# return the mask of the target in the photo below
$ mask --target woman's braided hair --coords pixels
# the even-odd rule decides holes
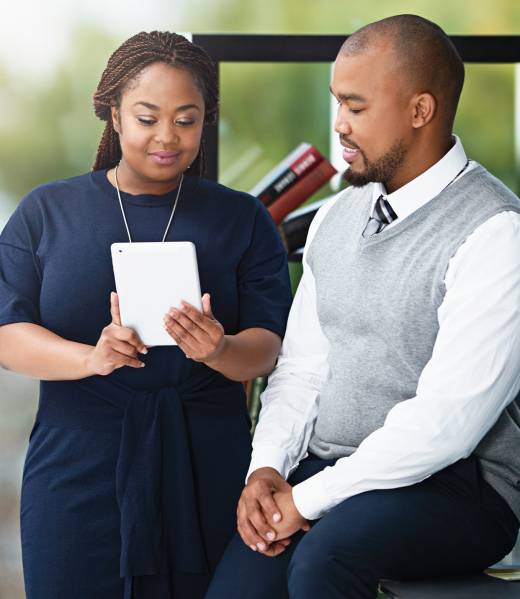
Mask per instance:
[[[94,110],[97,117],[106,123],[98,148],[93,170],[108,169],[117,165],[122,157],[118,133],[113,129],[111,111],[112,106],[120,107],[123,90],[135,80],[143,69],[154,63],[163,63],[173,67],[185,69],[190,72],[203,97],[205,106],[205,124],[215,123],[218,106],[218,87],[215,67],[210,57],[202,47],[192,43],[182,36],[174,33],[153,31],[149,33],[141,32],[125,41],[110,57],[93,97]],[[192,166],[194,172],[203,175],[205,167],[203,142]]]

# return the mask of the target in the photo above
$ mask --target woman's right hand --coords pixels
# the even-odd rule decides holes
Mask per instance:
[[[140,368],[146,365],[137,358],[139,353],[146,354],[147,348],[133,329],[121,326],[119,303],[117,293],[112,292],[110,297],[112,322],[104,328],[95,347],[93,347],[87,359],[89,371],[93,374],[107,376],[115,370],[124,366],[135,368]]]

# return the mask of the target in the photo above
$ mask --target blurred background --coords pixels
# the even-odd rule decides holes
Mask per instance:
[[[454,0],[375,1],[351,2],[344,0],[313,1],[305,0],[150,0],[146,3],[129,0],[90,0],[82,3],[66,0],[11,2],[0,1],[0,230],[20,199],[37,184],[86,172],[92,165],[102,126],[93,113],[91,97],[110,54],[123,40],[139,31],[156,29],[198,33],[293,33],[346,34],[371,21],[394,14],[415,13],[436,21],[449,34],[520,34],[520,3],[516,0],[475,0],[471,3]],[[329,64],[225,64],[221,70],[220,182],[246,191],[301,141],[311,142],[327,156],[330,136]],[[519,182],[514,143],[514,109],[515,69],[514,65],[469,65],[456,127],[469,156],[479,161],[518,193]],[[23,597],[18,525],[19,489],[27,438],[36,410],[37,382],[0,370],[0,599],[18,599]],[[324,188],[316,198],[331,192]]]

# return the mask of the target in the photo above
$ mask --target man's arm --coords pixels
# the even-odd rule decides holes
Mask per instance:
[[[431,358],[420,375],[416,397],[397,404],[388,414],[383,426],[367,437],[352,456],[340,459],[337,463],[294,487],[292,493],[297,511],[307,519],[317,519],[346,498],[370,490],[395,488],[415,484],[460,459],[469,456],[520,388],[520,216],[515,213],[502,213],[491,218],[477,229],[459,249],[450,262],[445,281],[447,292],[438,312],[440,327]]]
[[[282,506],[277,506],[272,496],[282,491],[290,492],[291,487],[285,480],[305,454],[315,421],[320,391],[328,372],[327,360],[329,345],[320,327],[317,312],[314,277],[307,261],[307,250],[320,223],[334,202],[333,199],[318,212],[310,227],[303,259],[303,274],[291,308],[286,333],[277,365],[261,398],[262,407],[253,442],[253,454],[246,480],[247,484],[241,496],[237,510],[238,529],[245,543],[255,550],[266,551],[269,543],[273,540],[275,527],[282,517]],[[283,550],[286,545],[274,544],[268,551],[268,555],[275,555]],[[306,528],[306,524],[300,517],[300,524]]]
[[[261,398],[262,406],[253,441],[253,453],[248,475],[259,468],[268,466],[277,470],[285,479],[305,454],[316,416],[319,393],[328,371],[327,359],[328,351],[328,343],[319,326],[316,310],[314,279],[308,267],[304,267],[304,272],[291,309],[286,333],[277,365]]]
[[[307,259],[308,250],[316,232],[328,211],[336,201],[337,197],[319,210],[310,227],[303,257],[303,273],[290,312],[286,332],[277,365],[261,398],[262,406],[253,441],[253,453],[248,475],[262,467],[273,467],[285,479],[305,455],[316,417],[320,390],[327,376],[329,344],[322,330],[318,319],[315,280]]]
[[[262,407],[253,442],[253,456],[247,476],[247,483],[240,499],[237,511],[237,526],[242,539],[254,550],[267,551],[267,545],[274,540],[275,526],[286,516],[285,505],[277,505],[272,494],[284,491],[290,494],[291,486],[284,480],[305,454],[317,414],[319,393],[327,372],[327,361],[328,345],[317,323],[311,271],[303,275],[290,313],[287,330],[278,364],[270,378],[268,386],[262,395]],[[268,555],[278,555],[285,547],[274,547],[269,549]]]

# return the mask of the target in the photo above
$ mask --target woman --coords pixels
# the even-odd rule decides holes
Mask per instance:
[[[212,63],[203,49],[172,33],[141,33],[127,40],[111,57],[94,96],[95,114],[107,122],[92,173],[40,186],[23,199],[0,236],[0,362],[5,368],[41,379],[40,403],[24,469],[21,516],[23,560],[28,599],[202,598],[211,575],[235,527],[235,509],[249,461],[250,439],[242,380],[269,372],[274,367],[291,299],[284,250],[268,214],[256,199],[200,178],[204,159],[201,139],[203,124],[213,121],[217,108],[216,79]],[[203,313],[187,305],[165,314],[165,327],[179,346],[146,348],[135,332],[121,325],[110,257],[110,244],[130,240],[137,241],[193,241],[196,246],[203,297]]]

